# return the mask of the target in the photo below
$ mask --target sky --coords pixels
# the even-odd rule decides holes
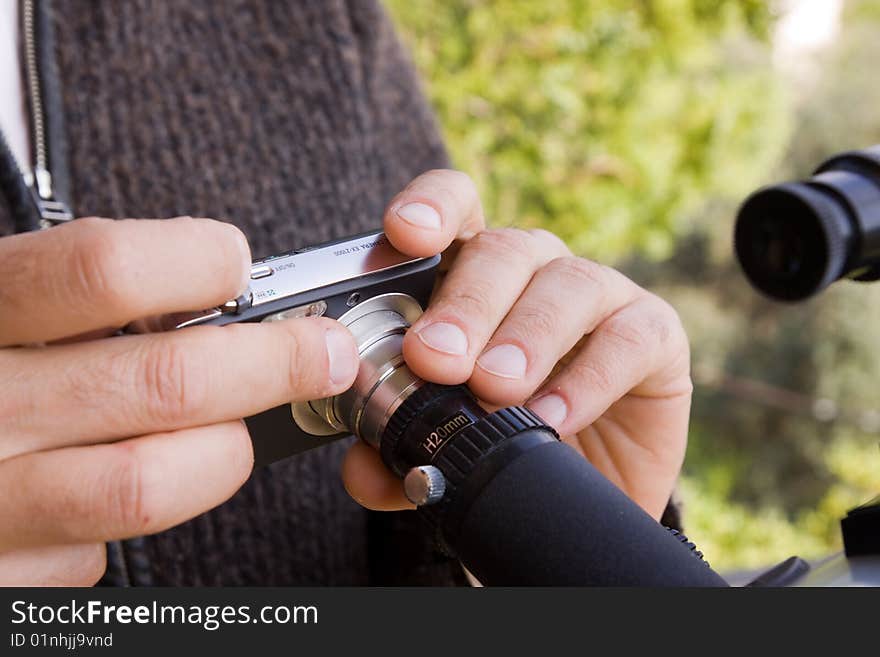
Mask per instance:
[[[777,67],[795,74],[808,73],[811,68],[810,56],[833,42],[839,31],[843,0],[785,0],[781,3],[784,13],[777,25],[774,35],[774,62]]]

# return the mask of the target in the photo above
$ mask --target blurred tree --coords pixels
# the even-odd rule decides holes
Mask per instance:
[[[755,184],[777,159],[788,134],[784,97],[769,70],[765,41],[772,18],[765,2],[746,0],[542,0],[425,0],[418,2],[391,0],[387,3],[403,29],[442,122],[456,165],[477,179],[490,221],[495,225],[544,226],[565,238],[576,252],[609,261],[638,250],[654,257],[668,256],[675,239],[697,216],[696,211],[708,197],[739,195]]]

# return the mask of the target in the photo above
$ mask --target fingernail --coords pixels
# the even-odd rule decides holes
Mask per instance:
[[[527,359],[523,351],[517,346],[510,344],[502,344],[493,347],[480,356],[477,362],[481,368],[494,375],[511,379],[518,379],[523,377],[527,368]]]
[[[527,407],[535,413],[542,419],[550,425],[558,428],[565,420],[568,413],[568,409],[566,404],[562,397],[555,393],[551,393],[538,398],[528,403]]]
[[[438,212],[432,207],[422,203],[414,202],[405,205],[397,209],[397,215],[402,219],[408,223],[415,226],[432,230],[440,230],[442,223],[441,218]]]
[[[331,329],[326,331],[325,335],[329,364],[329,374],[331,381],[335,384],[344,384],[353,380],[359,367],[359,359],[353,355],[353,351],[351,347],[351,338],[341,329]]]
[[[451,355],[466,355],[468,348],[468,343],[467,338],[463,331],[454,324],[442,322],[438,322],[429,325],[419,330],[417,334],[421,341],[430,348]]]

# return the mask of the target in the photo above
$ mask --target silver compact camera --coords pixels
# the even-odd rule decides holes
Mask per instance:
[[[347,392],[333,397],[279,406],[245,419],[254,445],[255,464],[267,464],[354,433],[377,447],[386,423],[400,404],[424,383],[405,368],[401,349],[405,332],[428,302],[440,257],[414,258],[398,252],[382,232],[372,232],[253,261],[248,291],[221,306],[173,317],[176,329],[197,325],[223,325],[239,322],[266,322],[298,317],[325,316],[337,319],[351,330],[358,343],[361,365],[356,381]]]

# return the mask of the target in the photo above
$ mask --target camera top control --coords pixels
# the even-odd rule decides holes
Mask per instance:
[[[251,280],[258,280],[272,275],[274,271],[271,267],[263,265],[265,266],[257,266],[252,268],[250,276]]]
[[[256,260],[252,264],[249,287],[241,296],[217,307],[181,315],[175,318],[174,326],[178,328],[207,323],[225,323],[237,315],[243,322],[263,319],[255,315],[268,315],[297,305],[304,295],[336,285],[349,284],[402,276],[410,269],[423,269],[418,263],[436,260],[410,257],[396,250],[382,232],[373,232],[337,241],[286,252]],[[246,318],[241,316],[248,311],[254,311]]]

